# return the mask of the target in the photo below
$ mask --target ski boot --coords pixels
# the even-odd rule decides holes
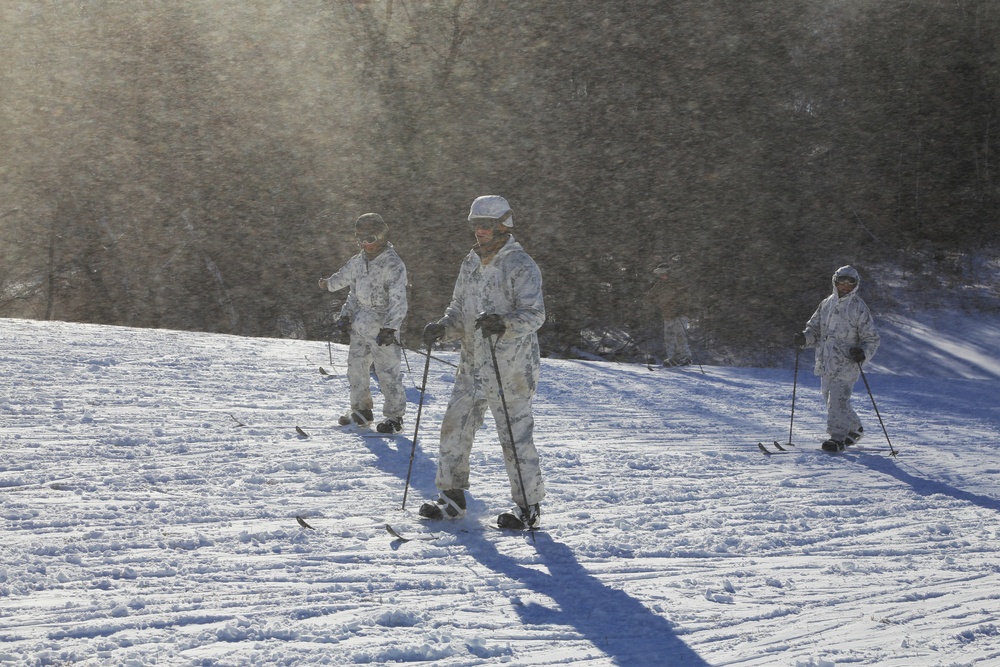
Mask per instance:
[[[821,447],[823,451],[834,453],[845,451],[846,446],[844,441],[831,438],[822,443]]]
[[[426,502],[419,508],[418,513],[421,517],[432,520],[455,519],[462,518],[466,512],[466,500],[464,490],[459,489],[441,491],[437,500],[433,502]]]
[[[362,409],[358,410],[354,410],[341,416],[337,422],[342,426],[346,426],[352,424],[352,423],[362,427],[366,427],[373,421],[374,417],[372,411],[369,409]]]
[[[540,505],[536,503],[526,508],[518,506],[508,512],[503,513],[499,515],[497,522],[498,528],[513,530],[524,530],[537,528],[540,523]]]
[[[402,431],[402,418],[386,418],[376,426],[377,432],[387,434],[395,434]]]

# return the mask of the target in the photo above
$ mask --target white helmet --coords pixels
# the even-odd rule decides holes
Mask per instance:
[[[513,213],[508,202],[504,197],[497,195],[487,195],[476,198],[472,204],[468,218],[470,223],[476,222],[481,219],[489,219],[510,229],[514,226]]]

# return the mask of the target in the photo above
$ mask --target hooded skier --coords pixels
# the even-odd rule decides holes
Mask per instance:
[[[536,528],[540,520],[540,504],[545,492],[533,436],[532,401],[539,377],[540,351],[536,333],[545,319],[540,269],[511,234],[515,219],[505,198],[491,194],[474,200],[467,220],[477,243],[462,263],[449,306],[440,320],[427,324],[422,339],[429,349],[438,340],[461,340],[461,353],[453,391],[442,422],[436,486],[441,493],[436,501],[424,503],[418,513],[428,519],[454,519],[464,516],[466,508],[465,490],[469,488],[470,458],[474,435],[483,423],[487,407],[491,410],[501,444],[515,508],[498,516],[499,527],[518,529]]]
[[[687,335],[689,299],[682,279],[679,275],[680,257],[675,255],[670,261],[659,264],[653,272],[657,279],[647,293],[646,299],[658,309],[663,319],[663,336],[665,352],[663,366],[685,366],[693,363],[693,356]]]
[[[802,332],[796,333],[793,340],[796,347],[815,347],[815,372],[821,379],[821,393],[827,408],[827,431],[830,437],[822,445],[823,450],[837,452],[855,443],[863,436],[863,428],[858,416],[850,405],[853,389],[861,373],[861,363],[872,358],[880,345],[880,338],[868,306],[859,295],[860,276],[852,266],[844,266],[836,270],[832,278],[833,293],[821,302]]]
[[[369,371],[373,363],[383,396],[383,420],[377,426],[377,431],[384,433],[397,433],[401,431],[406,401],[401,375],[401,351],[396,335],[407,313],[407,278],[405,266],[388,239],[388,226],[379,214],[367,213],[358,218],[354,226],[356,240],[361,252],[354,256],[336,273],[319,281],[320,288],[332,292],[348,287],[350,291],[342,308],[336,327],[343,333],[349,333],[348,374],[350,389],[350,411],[339,418],[340,425],[356,424],[365,428],[374,420]]]

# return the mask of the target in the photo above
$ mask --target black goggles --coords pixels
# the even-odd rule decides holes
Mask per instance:
[[[835,284],[843,284],[856,285],[858,280],[855,277],[847,275],[841,275],[835,277]]]
[[[357,242],[359,246],[363,244],[374,244],[378,242],[379,238],[378,234],[370,234],[372,235],[361,236],[357,236]]]
[[[470,229],[474,231],[479,228],[486,229],[493,229],[497,227],[507,220],[512,216],[512,211],[508,210],[505,214],[498,218],[484,216],[472,217],[468,220]]]

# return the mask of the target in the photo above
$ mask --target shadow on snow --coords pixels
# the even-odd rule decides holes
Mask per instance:
[[[559,625],[573,628],[622,667],[654,667],[658,665],[677,667],[707,667],[708,663],[677,637],[671,623],[624,592],[607,586],[590,574],[578,561],[570,548],[553,540],[544,532],[536,532],[538,556],[549,573],[533,569],[499,553],[493,543],[485,538],[481,528],[468,532],[460,531],[453,533],[469,550],[470,554],[485,566],[553,600],[557,606],[553,608],[534,603],[514,607],[523,623],[533,625]],[[378,468],[405,480],[412,440],[397,436],[393,438],[364,438],[366,447],[376,456]],[[418,433],[418,446],[415,454],[410,489],[432,487],[436,469],[432,460],[420,450],[423,437]],[[470,514],[476,510],[470,505]]]
[[[675,667],[708,667],[708,663],[677,636],[670,621],[657,614],[626,593],[603,584],[580,564],[569,547],[555,541],[543,531],[535,533],[538,556],[548,573],[525,566],[513,558],[500,554],[494,543],[486,539],[481,529],[468,532],[455,532],[456,537],[467,546],[471,555],[485,566],[553,600],[556,606],[551,608],[535,603],[514,606],[523,624],[543,626],[558,625],[572,628],[623,667],[654,667],[660,665]],[[385,472],[405,480],[413,440],[402,435],[391,438],[364,437],[365,445],[377,460],[376,465]],[[409,489],[433,487],[436,468],[433,460],[422,451],[426,436],[419,430]],[[419,389],[407,390],[408,401],[419,400]],[[430,439],[436,449],[437,439],[432,432]]]
[[[523,624],[541,626],[559,625],[572,628],[623,667],[642,667],[664,665],[675,667],[707,667],[708,663],[678,637],[670,621],[657,614],[626,593],[603,584],[580,564],[569,547],[555,541],[544,532],[536,532],[536,546],[540,562],[549,572],[525,566],[513,558],[500,554],[493,542],[486,539],[480,530],[457,535],[480,563],[496,572],[525,585],[535,592],[550,598],[555,604],[552,608],[535,602],[514,606]]]
[[[949,496],[958,500],[970,503],[989,510],[1000,511],[1000,499],[990,497],[962,490],[945,483],[919,477],[903,470],[899,464],[884,456],[879,456],[860,454],[854,459],[859,463],[873,470],[890,476],[908,485],[918,494],[922,496],[941,495]]]

